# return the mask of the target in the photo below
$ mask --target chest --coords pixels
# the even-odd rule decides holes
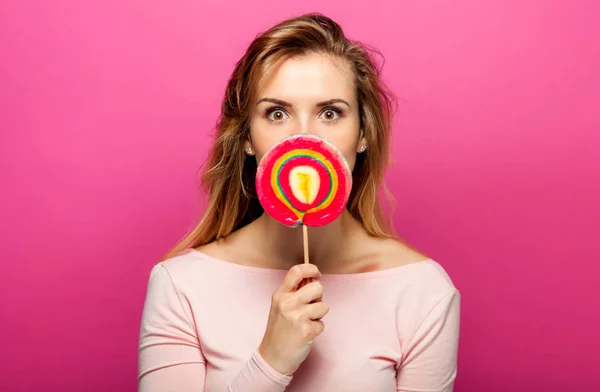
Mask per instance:
[[[297,371],[286,391],[395,391],[396,366],[402,355],[395,319],[394,309],[373,298],[353,297],[351,293],[340,292],[324,296],[324,300],[329,304],[330,310],[323,320],[326,330],[316,339],[309,355]],[[225,390],[228,380],[233,379],[260,344],[266,328],[270,305],[270,290],[266,290],[260,301],[245,301],[241,299],[224,304],[228,308],[228,312],[220,312],[218,307],[207,309],[198,320],[198,331],[204,356],[207,361],[206,390]]]
[[[342,391],[353,392],[391,392],[396,391],[396,373],[395,366],[400,354],[393,344],[377,343],[370,339],[366,341],[355,339],[336,338],[321,335],[315,342],[308,356],[295,373],[291,383],[285,390],[289,392],[311,391],[316,392]],[[213,347],[205,353],[207,361],[205,391],[211,391],[226,390],[229,381],[234,379],[260,342],[259,338],[253,344],[249,345],[244,342],[238,343],[245,348],[238,354]]]

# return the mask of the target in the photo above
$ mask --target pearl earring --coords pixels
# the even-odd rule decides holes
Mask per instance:
[[[366,145],[362,145],[360,148],[360,152],[364,152],[366,149],[367,148]]]
[[[251,147],[249,147],[246,149],[246,153],[249,155],[251,155],[253,151]]]

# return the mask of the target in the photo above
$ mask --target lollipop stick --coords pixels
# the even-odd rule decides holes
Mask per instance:
[[[306,225],[302,225],[303,227],[303,234],[304,254],[304,263],[307,264],[309,263],[308,246],[308,236],[307,227]]]
[[[307,264],[309,263],[308,246],[308,237],[307,226],[302,224],[303,228],[303,237],[304,259],[304,263]],[[311,278],[304,278],[300,284],[299,283],[298,289],[313,281],[313,279]],[[310,303],[315,302],[314,300]]]

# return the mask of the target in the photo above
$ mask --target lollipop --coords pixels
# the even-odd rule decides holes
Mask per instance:
[[[307,241],[306,226],[323,226],[335,220],[343,211],[346,206],[352,186],[352,179],[349,164],[333,144],[315,135],[303,134],[286,138],[269,149],[260,162],[256,177],[256,187],[259,200],[265,211],[275,219],[285,225],[292,227],[303,225],[306,251]]]

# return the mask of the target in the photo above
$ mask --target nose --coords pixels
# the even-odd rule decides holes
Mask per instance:
[[[292,131],[292,135],[305,134],[313,134],[316,132],[315,125],[310,123],[311,122],[307,119],[302,119],[304,120],[299,121]]]
[[[311,133],[310,127],[308,123],[306,122],[304,122],[295,127],[295,128],[293,132],[294,135],[300,134],[304,134]]]

